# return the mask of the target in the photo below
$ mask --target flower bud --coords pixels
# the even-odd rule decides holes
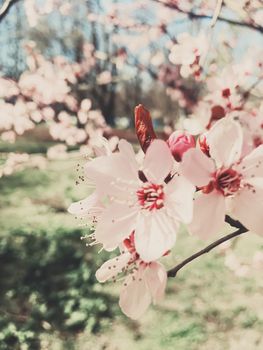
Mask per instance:
[[[191,148],[194,148],[196,144],[194,136],[183,131],[178,130],[172,133],[167,141],[167,143],[176,161],[180,162],[184,153]]]
[[[135,107],[135,127],[136,133],[142,149],[145,152],[153,140],[156,139],[156,135],[154,131],[151,117],[149,111],[141,104]]]

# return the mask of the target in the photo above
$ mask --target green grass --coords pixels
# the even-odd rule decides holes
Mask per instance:
[[[55,327],[52,332],[41,333],[42,349],[59,350],[113,349],[118,350],[157,350],[161,349],[170,350],[226,350],[258,350],[263,348],[263,307],[262,298],[263,286],[262,271],[256,270],[247,277],[238,278],[224,266],[224,258],[216,250],[190,264],[180,271],[175,279],[169,279],[166,298],[158,306],[154,306],[138,321],[134,322],[123,316],[118,309],[117,304],[112,318],[110,323],[103,320],[99,332],[92,334],[88,328],[64,333]],[[17,231],[42,232],[56,232],[63,229],[69,232],[77,229],[78,223],[68,214],[66,210],[71,201],[83,198],[90,191],[86,186],[75,186],[77,159],[50,162],[45,170],[28,169],[5,178],[0,179],[0,208],[1,222],[0,239],[10,239]],[[167,266],[172,266],[202,247],[206,244],[188,235],[182,230],[172,254],[164,260]],[[245,260],[250,261],[255,251],[263,248],[262,239],[249,233],[241,236],[235,248]],[[107,293],[112,300],[117,300],[119,286],[108,284],[104,286],[97,285],[100,292]],[[86,316],[76,310],[66,322],[79,323]],[[80,231],[76,235],[76,253],[85,251],[90,254],[89,248],[80,248],[79,241]],[[102,258],[93,251],[94,257],[93,270],[100,263]],[[50,274],[58,272],[50,270]],[[85,298],[82,303],[88,303]]]

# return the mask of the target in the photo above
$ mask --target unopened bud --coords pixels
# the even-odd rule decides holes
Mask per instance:
[[[136,133],[142,149],[145,152],[153,140],[157,138],[153,128],[152,120],[149,111],[141,104],[135,107],[135,127]]]
[[[194,136],[183,131],[178,130],[172,133],[167,141],[167,143],[176,161],[180,162],[184,153],[191,148],[194,148],[196,144]]]

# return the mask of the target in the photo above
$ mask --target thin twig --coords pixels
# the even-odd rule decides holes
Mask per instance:
[[[220,14],[223,3],[223,0],[218,0],[217,3],[213,16],[212,20],[210,24],[210,26],[212,29],[215,25],[218,18]]]
[[[169,2],[165,3],[163,1],[159,0],[151,0],[157,3],[161,4],[164,6],[186,15],[191,19],[212,19],[212,16],[208,15],[200,14],[198,14],[192,11],[188,11],[181,9],[178,5],[173,2]],[[219,16],[218,15],[217,20],[223,22],[237,26],[247,27],[247,28],[258,31],[263,34],[263,26],[257,25],[250,22],[245,22],[233,20],[229,18]]]
[[[176,277],[177,273],[181,269],[186,265],[197,258],[209,252],[216,247],[223,243],[248,231],[244,226],[237,221],[227,216],[226,218],[226,222],[228,222],[231,226],[235,226],[236,228],[236,224],[237,224],[239,228],[234,232],[227,235],[217,240],[198,252],[189,257],[184,260],[179,264],[171,269],[167,272],[168,277]]]
[[[13,5],[19,1],[21,0],[5,0],[3,4],[0,9],[0,21],[6,16]]]

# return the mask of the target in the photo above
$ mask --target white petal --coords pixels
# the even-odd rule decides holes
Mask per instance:
[[[242,147],[243,143],[243,133],[240,124],[229,117],[223,118],[214,124],[210,131],[206,134],[207,136],[207,144],[208,142],[211,157],[215,160],[218,167],[225,166],[229,166],[239,160],[241,156]]]
[[[134,276],[134,280],[130,275],[125,282],[128,286],[124,286],[120,294],[119,304],[123,312],[129,317],[133,319],[137,319],[141,317],[150,305],[151,301],[151,295],[147,285],[143,277],[143,272],[139,269],[138,273]]]
[[[157,302],[162,299],[164,295],[167,282],[167,273],[163,265],[157,262],[152,262],[145,270],[144,278],[145,278],[147,284],[151,294],[154,303]]]
[[[101,202],[99,201],[99,197],[97,192],[95,192],[88,197],[78,202],[76,202],[72,203],[68,209],[68,212],[74,215],[82,217],[86,217],[91,216],[96,212],[101,211],[103,210],[103,206]]]
[[[85,166],[85,172],[86,176],[92,180],[96,185],[96,190],[104,195],[106,194],[115,196],[121,198],[127,198],[130,192],[136,190],[140,182],[138,178],[138,169],[134,168],[134,163],[129,161],[131,160],[127,157],[119,153],[116,153],[109,156],[105,156],[97,158],[89,162]]]
[[[137,173],[138,169],[138,165],[136,160],[136,156],[133,149],[132,145],[130,143],[123,139],[122,138],[119,142],[118,147],[121,155],[124,157],[129,159],[130,163],[132,163],[133,166]]]
[[[198,236],[203,239],[207,239],[212,236],[218,233],[222,228],[224,224],[225,212],[225,200],[223,196],[214,191],[209,194],[201,194],[195,199],[194,204],[194,214],[192,223],[188,226],[190,233]]]
[[[199,187],[205,186],[210,182],[212,174],[215,170],[215,166],[213,161],[208,157],[199,149],[190,149],[184,153],[181,164],[181,169],[184,176],[191,182],[195,185]]]
[[[250,176],[257,177],[263,177],[263,145],[261,145],[255,149],[248,155],[244,158],[240,164],[236,168],[247,178],[252,177]]]
[[[164,210],[161,209],[151,213],[147,216],[141,214],[138,216],[138,220],[135,231],[135,244],[136,250],[140,256],[141,259],[146,262],[150,262],[155,260],[161,257],[165,253],[172,248],[176,240],[176,233],[178,229],[179,224],[172,218],[167,215]]]
[[[102,283],[122,272],[122,269],[125,268],[131,257],[131,254],[128,252],[124,253],[119,256],[111,259],[107,261],[97,270],[96,275],[97,280]]]
[[[175,176],[168,184],[165,188],[165,199],[164,204],[168,211],[170,216],[178,218],[179,221],[183,221],[185,223],[189,223],[192,221],[193,213],[193,198],[195,191],[195,186],[190,183],[187,179],[182,176]]]
[[[149,181],[158,184],[163,182],[173,168],[174,159],[166,142],[161,140],[154,140],[151,144],[147,150],[143,164],[143,171]]]
[[[95,231],[95,237],[98,242],[102,243],[105,250],[110,250],[114,249],[126,238],[130,235],[135,228],[137,212],[137,208],[130,208],[127,204],[112,203],[102,214],[98,224]]]
[[[240,191],[232,200],[231,207],[231,213],[248,229],[260,235],[263,235],[263,188],[254,187],[255,193],[252,188],[245,188]]]

